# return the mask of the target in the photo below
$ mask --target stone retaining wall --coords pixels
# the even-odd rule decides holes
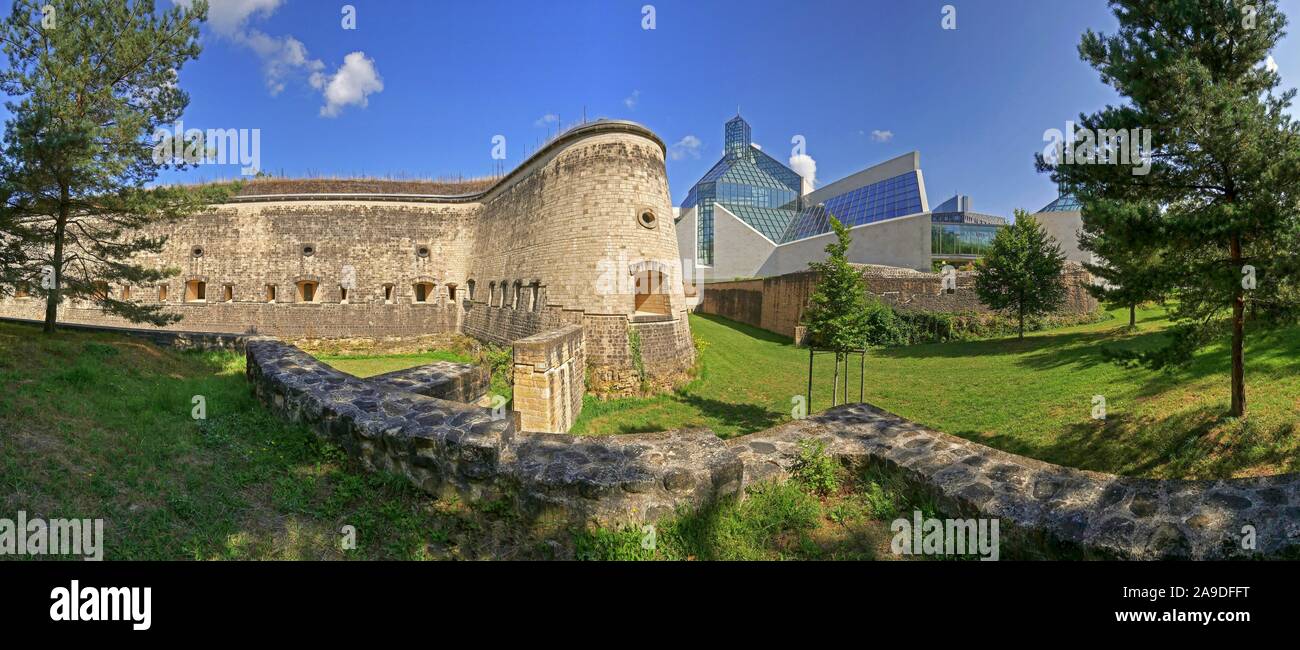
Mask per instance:
[[[365,381],[397,390],[401,390],[439,399],[465,403],[476,403],[484,399],[489,389],[491,374],[488,367],[445,361],[441,361],[369,377]]]
[[[520,430],[556,433],[568,433],[582,409],[586,369],[583,328],[578,325],[568,325],[558,329],[515,341],[513,348],[513,400]]]
[[[728,441],[728,446],[743,459],[746,483],[785,477],[797,456],[799,439],[813,437],[823,440],[832,454],[847,462],[876,462],[931,490],[949,515],[997,517],[1003,526],[1028,531],[1061,544],[1124,559],[1188,558],[1192,559],[1265,558],[1300,551],[1300,474],[1256,478],[1219,480],[1163,480],[1123,477],[1059,466],[993,449],[964,439],[931,430],[874,407],[861,404],[838,407],[818,416]],[[1254,526],[1256,549],[1243,550],[1244,527]]]
[[[401,473],[426,492],[437,495],[452,490],[471,500],[508,499],[526,519],[606,525],[654,521],[683,507],[698,507],[720,498],[740,496],[748,484],[787,477],[804,438],[822,439],[830,452],[846,463],[877,463],[932,491],[948,515],[996,517],[1007,527],[1101,555],[1130,559],[1268,557],[1300,551],[1300,475],[1200,481],[1127,478],[1064,467],[1015,455],[932,430],[865,404],[841,406],[819,415],[723,442],[707,429],[596,437],[520,432],[509,419],[494,419],[489,410],[411,393],[340,373],[293,347],[270,339],[254,338],[247,341],[248,375],[256,394],[275,411],[340,444],[370,467]],[[1256,550],[1242,549],[1244,527],[1254,526]]]
[[[681,506],[699,507],[722,497],[739,496],[742,473],[741,461],[712,432],[697,430],[595,438],[518,431],[509,418],[495,418],[489,409],[428,397],[348,375],[326,365],[294,347],[270,338],[256,337],[247,341],[247,377],[256,396],[281,417],[305,424],[318,435],[338,444],[369,468],[401,474],[423,491],[438,496],[455,493],[470,501],[508,500],[528,522],[552,521],[604,525],[657,520]]]
[[[703,289],[699,312],[721,316],[792,338],[801,321],[819,277],[815,272],[805,271],[760,279],[707,283]],[[943,291],[942,274],[873,265],[853,265],[861,270],[869,292],[885,303],[901,310],[956,313],[961,312],[991,313],[980,301],[974,289],[975,271],[959,271],[956,275],[956,292],[949,294]],[[1088,314],[1096,310],[1099,304],[1084,289],[1092,277],[1079,265],[1068,261],[1062,278],[1067,288],[1065,301],[1058,314]]]

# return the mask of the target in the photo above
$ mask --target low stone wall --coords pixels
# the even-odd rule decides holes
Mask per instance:
[[[491,372],[487,367],[443,361],[369,377],[366,381],[386,387],[445,400],[466,403],[477,403],[485,397],[490,385]]]
[[[717,315],[793,338],[819,277],[816,272],[806,271],[761,279],[714,282],[705,285],[699,312]],[[975,271],[958,271],[956,290],[952,295],[943,291],[943,275],[899,268],[870,265],[853,265],[861,270],[869,292],[885,303],[902,310],[937,312],[964,312],[991,313],[980,301],[975,291]],[[1067,290],[1065,301],[1058,314],[1087,314],[1095,311],[1099,304],[1085,290],[1092,277],[1078,264],[1068,262],[1063,277]]]
[[[582,409],[586,369],[583,328],[578,325],[568,325],[557,329],[515,341],[513,348],[513,401],[519,428],[524,431],[568,433]]]
[[[754,434],[723,441],[704,429],[598,437],[521,432],[510,419],[494,418],[488,409],[429,397],[347,375],[321,363],[296,348],[271,339],[253,338],[247,342],[248,376],[256,395],[276,412],[341,445],[371,468],[401,473],[422,490],[438,496],[451,491],[471,500],[507,499],[526,520],[608,525],[654,521],[683,507],[699,507],[720,498],[739,497],[750,483],[786,478],[806,437],[823,440],[831,453],[846,463],[878,463],[932,492],[947,515],[997,517],[1003,526],[1103,556],[1133,559],[1271,557],[1300,551],[1300,475],[1201,481],[1128,478],[1069,468],[1021,457],[926,428],[868,405],[850,405]],[[1255,549],[1242,549],[1246,526],[1254,527]]]
[[[933,492],[950,516],[983,515],[1062,544],[1110,556],[1129,559],[1188,558],[1192,559],[1265,558],[1300,549],[1300,475],[1293,474],[1259,478],[1222,480],[1162,480],[1122,477],[1064,467],[1011,454],[926,428],[866,404],[838,407],[821,415],[727,442],[745,464],[745,483],[785,477],[797,457],[799,440],[811,437],[823,440],[830,452],[846,462],[878,462]],[[1243,550],[1244,527],[1253,526],[1256,549]]]
[[[307,425],[318,435],[340,445],[369,468],[401,474],[421,490],[439,496],[454,493],[472,501],[507,499],[526,520],[608,525],[626,522],[652,521],[669,514],[681,505],[699,507],[722,497],[739,496],[742,474],[741,460],[711,432],[698,430],[596,438],[518,431],[509,418],[494,418],[490,409],[420,395],[342,373],[288,344],[257,336],[247,342],[247,375],[255,395],[281,417]]]

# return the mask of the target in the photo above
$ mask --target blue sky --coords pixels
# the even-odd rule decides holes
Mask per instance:
[[[723,123],[740,108],[761,147],[781,160],[789,158],[793,136],[804,135],[820,185],[901,153],[919,149],[932,205],[957,191],[973,196],[976,210],[1009,216],[1013,208],[1038,209],[1055,197],[1055,186],[1033,169],[1033,154],[1043,148],[1043,131],[1118,99],[1078,57],[1076,47],[1084,28],[1112,31],[1116,23],[1102,0],[879,0],[790,2],[759,0],[550,0],[546,2],[401,0],[216,0],[212,24],[204,27],[204,54],[181,71],[180,83],[193,97],[184,119],[186,127],[260,129],[262,169],[279,175],[477,176],[492,172],[492,136],[505,135],[509,168],[556,129],[556,123],[603,116],[645,123],[674,148],[667,167],[675,203],[721,154]],[[1292,35],[1273,53],[1288,88],[1300,63],[1300,46]],[[238,175],[238,167],[210,166],[162,180],[191,180]],[[941,29],[945,3],[956,7],[957,30]],[[343,4],[356,7],[356,30],[342,29]],[[655,30],[643,30],[643,4],[655,7]],[[1283,11],[1300,21],[1300,0],[1284,0]]]

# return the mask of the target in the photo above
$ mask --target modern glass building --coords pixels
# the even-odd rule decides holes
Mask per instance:
[[[1040,210],[1040,213],[1051,212],[1077,212],[1081,211],[1081,206],[1077,199],[1071,194],[1061,194],[1058,198],[1054,200],[1046,206]]]
[[[780,240],[795,214],[783,208],[795,203],[799,195],[802,180],[798,174],[752,145],[750,125],[738,116],[727,122],[724,129],[724,157],[692,187],[682,205],[682,210],[696,208],[698,265],[712,265],[714,245],[714,204],[722,203],[744,213],[746,222],[774,242]]]
[[[979,257],[986,250],[998,228],[1006,225],[1006,219],[971,212],[969,197],[957,196],[930,213],[917,152],[901,155],[803,195],[801,176],[752,144],[750,125],[737,115],[724,126],[724,155],[688,192],[678,215],[679,249],[705,270],[701,276],[726,278],[764,276],[806,269],[809,260],[822,258],[832,216],[855,231],[851,261],[929,270],[934,259]],[[730,233],[722,238],[720,229]]]
[[[846,226],[853,227],[884,220],[922,212],[920,177],[916,173],[909,172],[835,195],[815,205],[806,206],[786,234],[783,243],[830,232],[828,215],[833,215]]]
[[[931,215],[931,255],[936,260],[957,260],[978,258],[987,253],[998,230],[1008,225],[1007,220],[1001,217],[977,213],[971,210],[971,202],[969,197],[958,195],[935,208]]]

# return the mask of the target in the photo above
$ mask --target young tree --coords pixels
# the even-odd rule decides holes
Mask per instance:
[[[802,320],[807,329],[811,345],[835,351],[836,374],[832,384],[838,387],[839,365],[846,352],[864,349],[872,333],[871,304],[868,300],[865,281],[860,271],[849,264],[846,253],[852,240],[849,229],[831,215],[828,220],[836,238],[824,248],[828,255],[825,261],[809,263],[810,269],[820,274],[819,280],[809,300],[809,306]]]
[[[811,340],[816,346],[838,351],[860,350],[871,333],[868,320],[869,304],[867,298],[865,281],[860,271],[847,262],[847,251],[851,241],[849,230],[832,215],[829,221],[836,239],[825,247],[828,256],[825,261],[809,263],[809,267],[821,276],[809,300],[809,306],[803,318]]]
[[[1065,288],[1061,276],[1065,257],[1059,246],[1033,217],[1023,210],[1016,209],[1014,224],[1000,230],[995,237],[988,252],[977,265],[976,290],[981,301],[992,309],[1008,311],[1017,315],[1019,324],[1019,338],[1023,340],[1026,317],[1050,313],[1060,305],[1065,295]]]
[[[161,126],[179,119],[189,96],[176,86],[178,70],[199,53],[198,28],[208,9],[205,1],[156,11],[153,0],[15,0],[11,14],[0,25],[0,39],[9,64],[0,74],[0,87],[10,96],[0,169],[7,183],[2,222],[9,224],[6,238],[25,241],[25,248],[36,253],[26,261],[24,276],[33,277],[49,267],[51,279],[39,285],[46,298],[45,332],[53,332],[62,298],[85,298],[109,313],[135,321],[163,325],[180,317],[162,313],[160,308],[113,297],[113,285],[147,285],[168,276],[170,272],[145,268],[131,261],[137,253],[161,251],[165,239],[144,234],[139,229],[158,222],[188,216],[218,196],[171,188],[147,188],[170,160],[156,160],[151,135]]]
[[[1170,346],[1144,359],[1155,365],[1184,361],[1226,327],[1231,330],[1231,416],[1246,415],[1244,352],[1246,315],[1255,302],[1273,311],[1285,311],[1295,299],[1295,254],[1281,242],[1294,237],[1300,184],[1300,125],[1287,113],[1296,91],[1274,93],[1281,80],[1265,59],[1281,37],[1286,21],[1275,0],[1257,0],[1247,3],[1218,0],[1182,1],[1110,0],[1120,28],[1114,35],[1085,32],[1078,51],[1128,103],[1080,117],[1080,126],[1089,134],[1128,132],[1131,136],[1102,147],[1091,137],[1075,147],[1071,158],[1039,159],[1039,167],[1075,192],[1087,213],[1101,200],[1155,204],[1161,208],[1159,235],[1139,234],[1123,246],[1134,251],[1145,245],[1174,251],[1162,281],[1176,298],[1172,314],[1177,322]],[[1114,161],[1112,153],[1127,153],[1131,165],[1066,163]],[[1150,151],[1134,152],[1135,134],[1150,138]]]
[[[1163,270],[1169,256],[1159,243],[1161,222],[1158,206],[1148,203],[1122,203],[1110,201],[1097,201],[1089,204],[1083,214],[1083,225],[1079,240],[1080,249],[1094,254],[1094,261],[1084,263],[1085,267],[1103,282],[1090,285],[1086,288],[1095,297],[1114,306],[1126,307],[1129,311],[1129,328],[1136,328],[1136,307],[1145,302],[1164,299],[1166,292]]]

